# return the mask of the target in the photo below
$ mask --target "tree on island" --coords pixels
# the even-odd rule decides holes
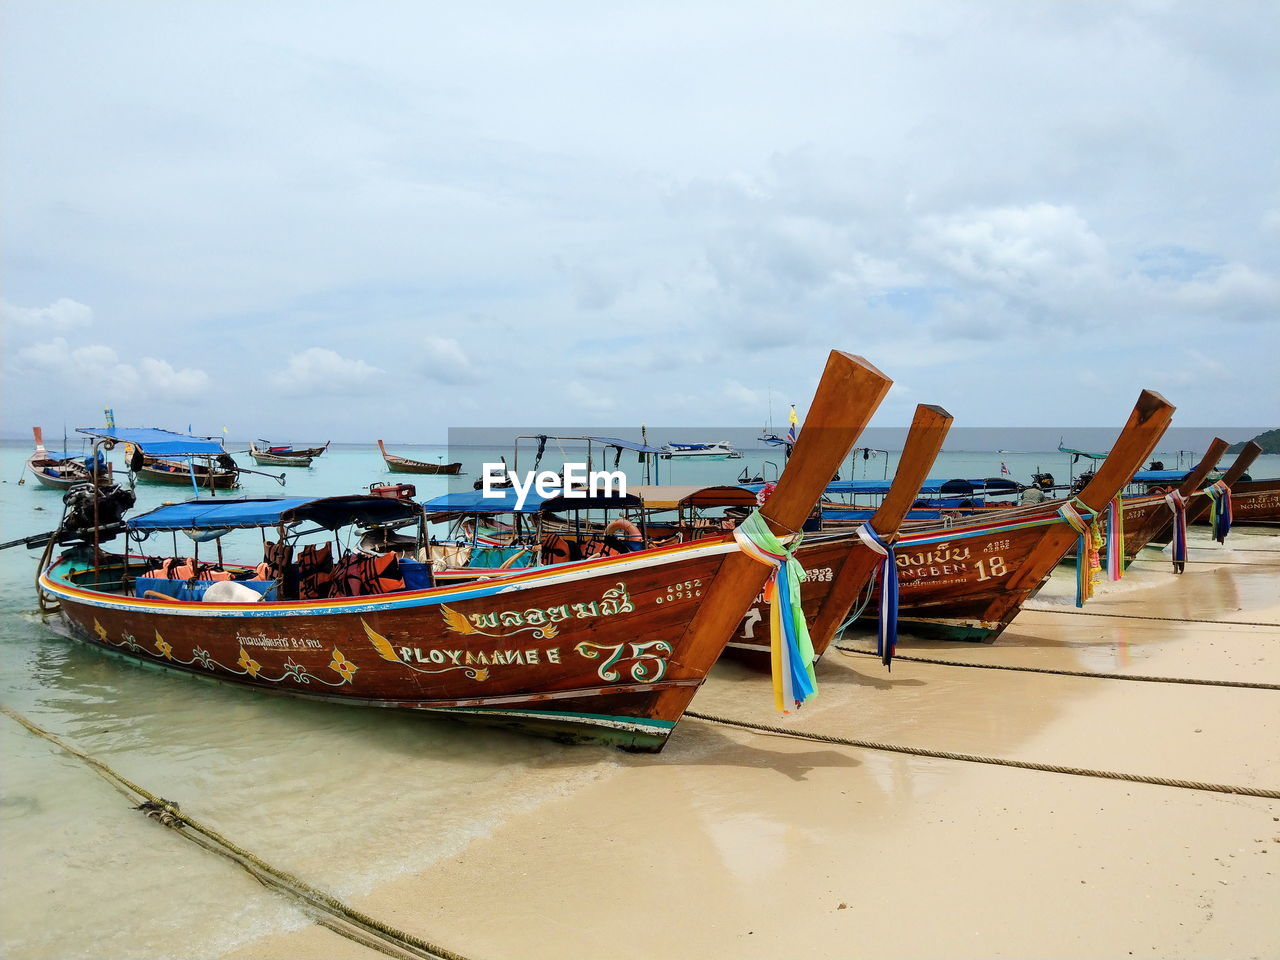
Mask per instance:
[[[1257,443],[1261,448],[1263,454],[1280,454],[1280,427],[1263,432],[1252,438],[1252,442]],[[1227,447],[1227,453],[1237,453],[1241,451],[1247,441],[1241,441]]]

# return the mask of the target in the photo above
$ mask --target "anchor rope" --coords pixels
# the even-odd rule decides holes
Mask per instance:
[[[381,942],[365,944],[393,956],[408,955],[426,960],[468,960],[464,956],[393,927],[352,907],[328,893],[288,872],[272,866],[226,837],[181,811],[178,804],[158,796],[124,777],[104,762],[86,753],[7,706],[0,704],[0,711],[29,731],[81,760],[118,788],[123,787],[145,801],[135,807],[186,838],[239,864],[266,885],[365,931]],[[182,828],[190,828],[194,835]]]
[[[1280,799],[1280,790],[1204,782],[1019,760],[917,747],[823,734],[690,711],[683,716],[731,727],[792,738],[922,757],[985,764],[1077,776],[1097,778],[1270,799]]]
[[[898,654],[895,659],[937,665],[1078,677],[1148,682],[1271,690],[1280,690],[1280,683],[1210,680],[1198,678],[1163,677],[1156,676],[1084,671],[1024,666],[956,661]],[[874,657],[876,652],[837,644],[834,648],[843,653]]]
[[[1023,605],[1022,611],[1060,615],[1074,615],[1109,618],[1182,623],[1200,623],[1216,625],[1235,625],[1280,628],[1280,623],[1274,622],[1220,620],[1155,616],[1115,613],[1086,610],[1072,610],[1043,606]]]

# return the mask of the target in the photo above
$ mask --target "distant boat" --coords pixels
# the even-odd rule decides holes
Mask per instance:
[[[712,443],[681,443],[673,442],[666,444],[663,448],[666,452],[662,455],[664,459],[679,458],[696,458],[714,460],[741,459],[742,454],[731,446],[729,441],[725,440]]]
[[[93,455],[74,454],[66,451],[49,451],[44,447],[41,427],[33,427],[35,450],[27,462],[27,468],[42,486],[64,490],[81,483],[94,482]],[[104,455],[98,454],[97,481],[99,485],[109,484],[112,480],[111,466]]]
[[[258,465],[293,467],[310,467],[313,459],[312,455],[300,455],[295,452],[282,453],[270,448],[262,448],[251,442],[249,453]]]
[[[254,447],[258,445],[259,452],[273,456],[284,458],[313,458],[321,456],[327,449],[331,441],[327,441],[323,446],[306,448],[295,448],[291,445],[283,444],[272,444],[263,439],[259,438],[256,444],[251,444],[251,455]]]
[[[382,456],[390,472],[401,473],[451,475],[458,475],[461,471],[462,462],[442,463],[432,463],[414,460],[389,453],[386,449],[383,441],[379,438],[378,443]]]

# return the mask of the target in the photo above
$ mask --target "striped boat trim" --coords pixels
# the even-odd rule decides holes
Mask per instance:
[[[730,554],[738,551],[737,543],[729,539],[701,541],[635,553],[622,557],[597,559],[550,566],[474,583],[358,598],[240,604],[209,603],[201,601],[161,601],[109,595],[55,580],[46,571],[41,574],[39,586],[55,596],[92,606],[122,611],[197,617],[246,617],[265,618],[358,614],[427,607],[591,579],[618,576],[628,572],[685,561]]]

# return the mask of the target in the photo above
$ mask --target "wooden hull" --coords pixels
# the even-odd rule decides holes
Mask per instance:
[[[380,450],[389,471],[393,473],[427,474],[444,475],[458,475],[461,471],[462,463],[456,462],[447,464],[422,462],[390,454],[385,447],[382,440],[377,440]]]
[[[286,467],[310,467],[313,459],[309,456],[300,456],[293,454],[283,455],[268,453],[251,447],[250,455],[258,465]]]
[[[47,488],[65,491],[78,484],[94,482],[92,474],[88,469],[68,469],[64,464],[56,467],[60,475],[56,476],[50,474],[50,467],[42,465],[34,457],[28,461],[27,467],[40,485]],[[104,472],[99,472],[98,481],[99,486],[104,486],[113,482],[110,467]]]
[[[185,463],[154,458],[148,458],[141,468],[134,472],[138,481],[154,484],[191,487],[192,483],[192,474]],[[206,465],[200,464],[194,467],[195,482],[200,489],[235,489],[238,485],[238,471],[216,469],[211,473]]]
[[[434,464],[410,460],[392,456],[384,457],[389,471],[393,473],[455,475],[461,472],[461,461],[447,464]]]
[[[1006,628],[1026,602],[1045,582],[1074,539],[1061,535],[1066,523],[1058,519],[1054,507],[1005,512],[1001,517],[975,518],[965,523],[905,533],[894,546],[899,582],[899,625],[912,633],[939,638],[991,642]],[[850,600],[842,597],[834,609],[822,610],[828,598],[825,584],[840,576],[840,562],[864,563],[866,571],[860,582],[865,586],[874,570],[875,559],[854,535],[847,535],[828,543],[817,540],[803,542],[797,554],[809,575],[801,590],[805,613],[811,625],[834,617],[835,624],[821,632],[824,648],[850,613],[860,611],[860,619],[870,620],[879,615],[878,591],[872,590]],[[759,602],[748,615],[730,646],[767,653],[769,632],[754,625],[767,619],[767,609]],[[819,654],[818,637],[815,633],[815,653]]]
[[[1232,486],[1232,501],[1233,523],[1244,523],[1273,524],[1280,523],[1280,479],[1266,479],[1268,480],[1241,481]]]
[[[727,556],[738,552],[731,538],[538,571],[500,581],[344,600],[237,605],[136,599],[83,589],[66,580],[57,564],[40,579],[43,590],[58,600],[66,627],[78,639],[139,661],[261,689],[351,704],[431,711],[503,722],[568,739],[603,739],[630,749],[656,751],[662,747],[689,697],[686,688],[699,686],[721,648],[699,658],[686,649],[686,630],[703,594]]]

